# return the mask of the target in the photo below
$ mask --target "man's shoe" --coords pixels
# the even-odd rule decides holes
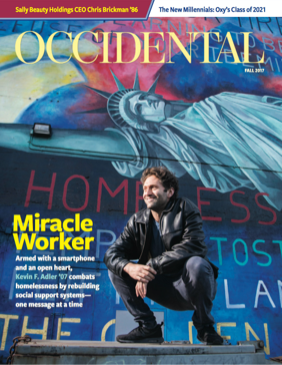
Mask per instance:
[[[121,343],[160,343],[164,342],[164,337],[163,339],[161,327],[163,323],[159,325],[158,325],[153,329],[149,329],[140,325],[127,334],[123,335],[116,336],[116,340]]]
[[[210,326],[206,326],[202,329],[198,331],[197,339],[206,345],[223,345],[223,338],[217,333],[212,325],[208,325]]]

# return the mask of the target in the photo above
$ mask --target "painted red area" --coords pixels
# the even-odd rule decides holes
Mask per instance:
[[[127,179],[122,182],[116,189],[113,193],[104,179],[105,178],[100,178],[99,181],[98,193],[97,204],[97,212],[100,212],[101,205],[102,191],[102,187],[104,186],[112,198],[116,196],[123,188],[124,190],[124,214],[127,214],[128,206],[128,181]]]
[[[28,207],[30,202],[31,196],[32,191],[39,191],[48,192],[49,194],[48,208],[49,210],[52,209],[52,205],[54,189],[55,185],[56,177],[56,173],[53,173],[50,187],[37,186],[33,185],[34,182],[35,170],[32,170],[31,173],[29,182],[28,187],[25,203],[24,207]]]
[[[250,212],[248,207],[247,206],[234,201],[233,196],[235,194],[246,194],[242,191],[236,190],[230,193],[230,201],[232,205],[242,208],[246,211],[246,216],[242,219],[231,219],[231,222],[234,223],[242,223],[247,222],[250,218]]]
[[[89,194],[89,184],[85,177],[81,175],[71,175],[66,181],[64,185],[63,196],[62,200],[63,202],[64,207],[68,210],[74,212],[78,212],[82,211],[86,208],[88,204]],[[67,203],[67,195],[68,187],[69,183],[74,179],[80,179],[84,182],[85,186],[85,199],[83,205],[80,207],[75,207],[77,208],[70,207]]]
[[[204,205],[210,205],[210,202],[208,201],[202,201],[200,196],[200,192],[203,191],[216,192],[216,189],[201,187],[197,187],[197,204],[201,214],[202,214],[201,207]],[[221,217],[203,216],[202,215],[202,219],[208,221],[222,221],[222,219]]]

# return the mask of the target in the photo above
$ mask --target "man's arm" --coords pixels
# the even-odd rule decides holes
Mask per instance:
[[[134,216],[132,216],[125,227],[123,232],[120,236],[114,243],[106,252],[104,257],[104,261],[109,270],[113,272],[113,273],[122,277],[125,272],[136,281],[140,281],[144,283],[148,283],[149,281],[153,280],[156,273],[154,269],[148,266],[144,265],[136,264],[129,261],[134,260],[139,258],[141,253],[141,246],[137,242],[135,237],[136,233],[133,228],[135,223]]]
[[[150,281],[154,279],[157,273],[154,269],[147,265],[144,265],[132,263],[128,263],[125,267],[124,265],[123,271],[125,272],[131,277],[135,280],[146,284]]]
[[[147,285],[149,284],[145,283],[144,283],[140,281],[138,281],[135,288],[137,298],[139,295],[143,300],[146,296],[147,292]]]
[[[104,262],[109,270],[115,274],[121,277],[123,276],[123,270],[126,265],[130,263],[130,260],[138,259],[138,254],[139,256],[138,247],[135,241],[134,233],[131,228],[134,221],[134,215],[129,220],[122,234],[118,238],[108,249],[105,254],[104,258]]]

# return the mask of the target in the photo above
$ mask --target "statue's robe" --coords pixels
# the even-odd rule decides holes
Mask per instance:
[[[245,94],[227,93],[222,93],[191,105],[185,110],[161,123],[159,132],[155,133],[142,131],[131,127],[120,129],[120,133],[125,137],[135,151],[136,158],[132,161],[118,162],[113,162],[113,165],[120,174],[129,177],[138,176],[145,168],[155,166],[167,166],[178,178],[188,172],[195,180],[201,180],[205,187],[214,188],[223,193],[231,191],[241,187],[245,187],[267,193],[266,200],[273,206],[281,211],[282,205],[281,185],[282,181],[282,99],[268,96],[263,97]]]

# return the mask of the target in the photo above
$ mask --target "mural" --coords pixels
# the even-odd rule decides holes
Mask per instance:
[[[104,252],[121,232],[130,215],[143,207],[140,175],[146,167],[164,165],[175,173],[180,183],[180,195],[186,196],[197,204],[202,214],[210,259],[219,266],[218,293],[214,306],[214,314],[219,332],[232,343],[247,339],[263,339],[267,357],[281,355],[281,335],[282,282],[281,273],[282,245],[280,220],[282,204],[281,196],[282,160],[281,124],[282,90],[281,82],[282,58],[281,25],[278,18],[168,18],[163,19],[151,18],[147,21],[91,22],[2,21],[0,68],[1,96],[0,145],[2,178],[0,182],[0,249],[1,255],[0,286],[1,294],[0,315],[1,353],[4,362],[13,337],[26,333],[36,338],[113,341],[126,310],[109,281],[103,259]],[[28,30],[36,31],[46,41],[54,31],[59,31],[53,44],[53,55],[61,64],[54,63],[46,56],[36,64],[22,64],[15,55],[14,44],[19,34]],[[177,313],[148,302],[165,320],[165,340],[188,340],[197,343],[190,313]],[[37,242],[29,249],[25,242],[19,250],[12,233],[15,214],[24,220],[27,215],[33,215]],[[169,38],[168,32],[174,32],[186,49],[190,49],[188,32],[209,32],[219,32],[219,39],[211,33],[209,47],[210,63],[204,63],[204,37],[200,34],[191,46],[191,63],[187,61],[183,50]],[[82,63],[70,57],[71,45],[65,32],[85,31],[99,32],[98,40],[90,33],[85,33],[78,44]],[[25,61],[34,62],[38,54],[37,38],[29,32],[21,45]],[[72,222],[62,227],[63,245],[55,244],[60,232],[53,229],[51,219],[80,221],[73,231],[68,229]],[[46,123],[52,126],[52,137],[44,138],[29,133],[34,123]],[[102,32],[109,32],[109,63],[101,63],[103,56]],[[134,55],[131,33],[137,36],[142,45],[140,59],[130,63]],[[144,64],[144,32],[151,32],[149,62]],[[123,63],[117,63],[117,32],[125,32],[122,45]],[[249,55],[251,63],[244,63],[244,37],[242,32],[250,32]],[[76,245],[80,238],[92,238],[88,250]],[[235,63],[231,43],[225,37],[229,31],[240,62]],[[32,237],[27,225],[20,225],[19,242],[26,232]],[[93,220],[93,227],[87,229],[80,223],[85,219]],[[259,64],[264,51],[265,61]],[[169,49],[173,55],[169,63]],[[158,43],[160,52],[155,51]],[[166,62],[160,62],[164,55]]]

